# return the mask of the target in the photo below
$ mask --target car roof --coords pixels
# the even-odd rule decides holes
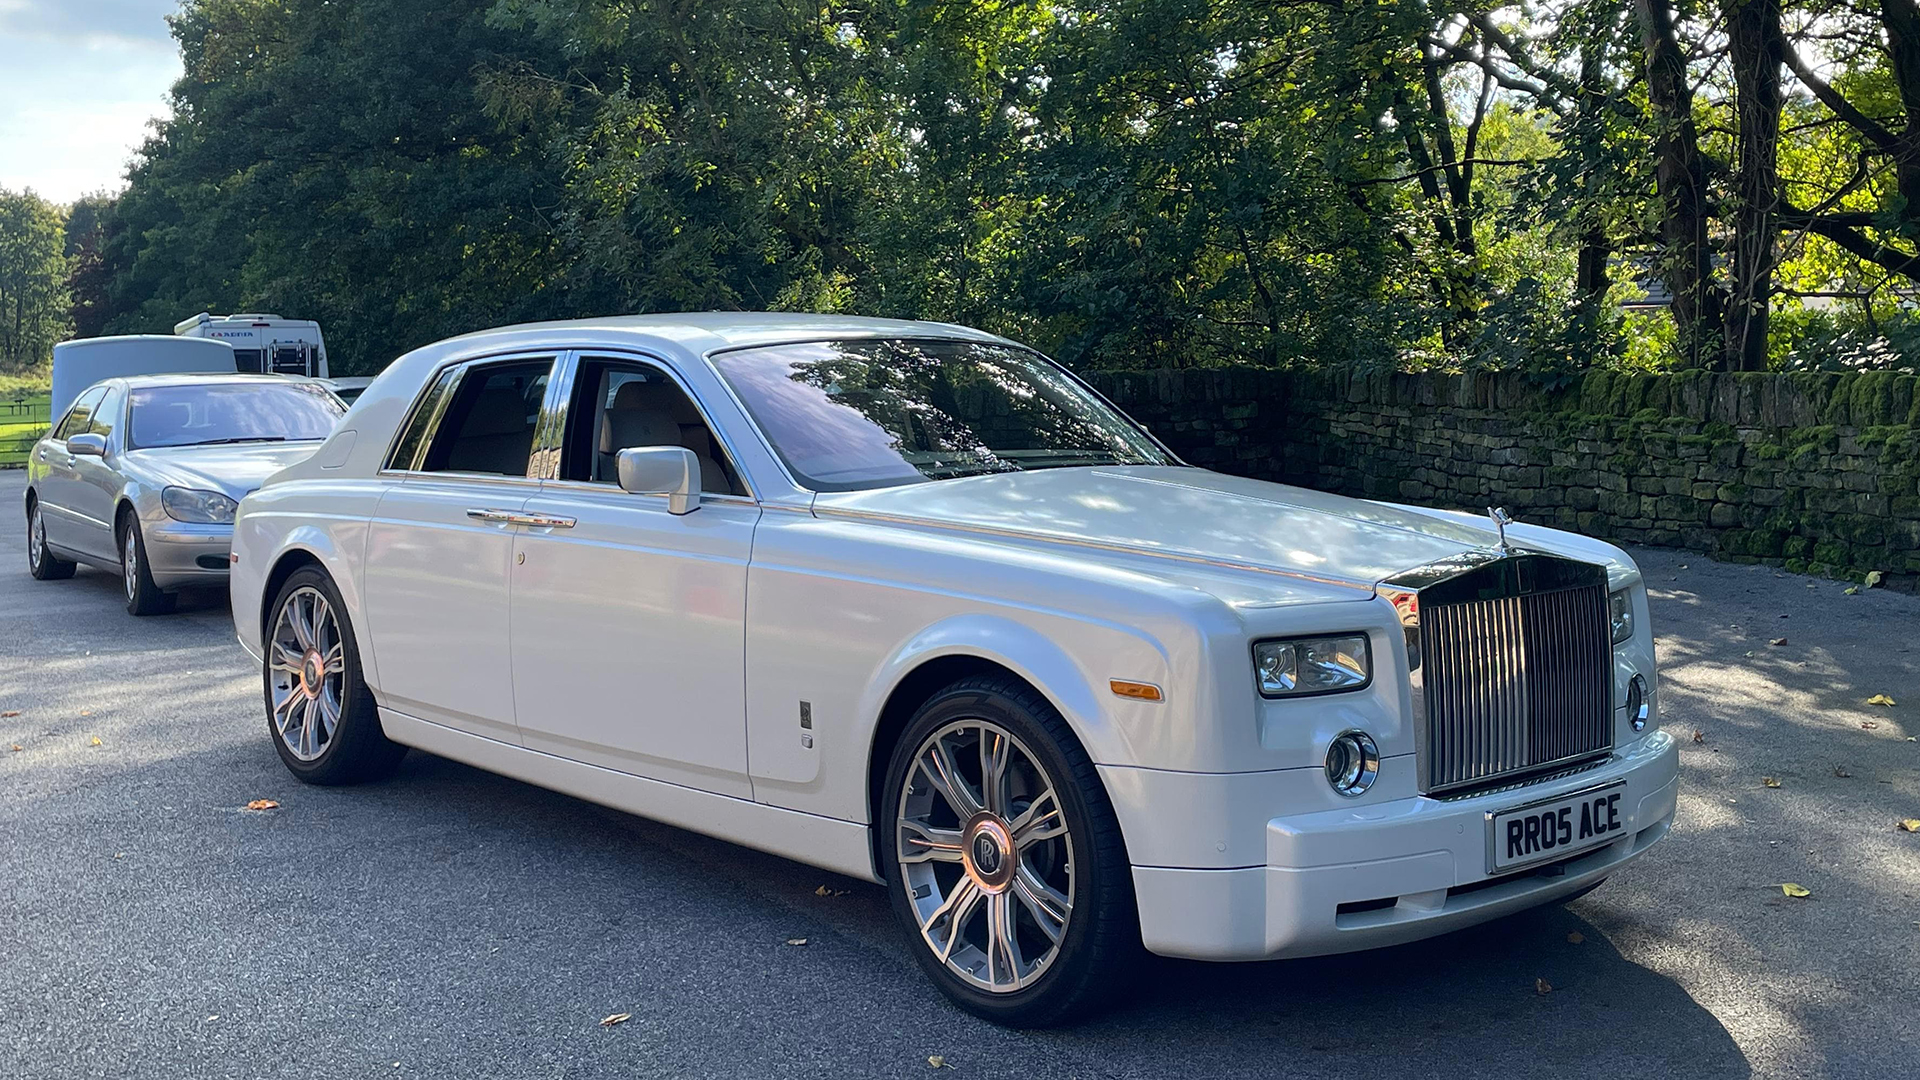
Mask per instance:
[[[671,339],[702,353],[731,348],[844,338],[877,337],[932,337],[997,341],[1005,339],[970,327],[936,322],[798,313],[709,311],[703,312],[618,316],[515,325],[481,331],[449,339],[437,344],[453,348],[513,337],[537,337],[554,332],[575,333],[586,332],[612,337]]]
[[[253,373],[204,372],[200,373],[169,373],[118,377],[109,381],[118,381],[130,388],[169,386],[212,383],[235,384],[267,383],[278,384],[314,381],[301,377]]]

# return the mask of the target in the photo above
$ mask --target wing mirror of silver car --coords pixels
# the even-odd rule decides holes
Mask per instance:
[[[653,446],[622,449],[616,455],[618,482],[623,491],[638,494],[664,494],[668,496],[670,513],[685,515],[699,506],[701,477],[699,460],[692,451],[679,447]]]
[[[69,454],[76,456],[104,457],[106,450],[106,437],[96,433],[79,433],[65,439],[65,448]]]

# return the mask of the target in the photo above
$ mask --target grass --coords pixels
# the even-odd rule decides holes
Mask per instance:
[[[36,384],[10,377],[0,377],[0,468],[22,467],[33,445],[49,426],[49,394],[43,381]]]

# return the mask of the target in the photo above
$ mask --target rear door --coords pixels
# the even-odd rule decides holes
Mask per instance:
[[[80,497],[78,475],[74,465],[75,458],[64,447],[65,438],[88,431],[93,412],[106,394],[106,386],[96,386],[79,395],[48,437],[40,443],[35,452],[38,463],[46,470],[37,487],[47,542],[70,552],[92,550],[83,542],[91,530],[78,505],[86,501]]]
[[[731,457],[712,433],[706,414],[665,366],[645,358],[586,354],[568,363],[563,409],[553,414],[549,478],[524,506],[527,522],[516,535],[511,604],[513,688],[522,739],[527,747],[600,766],[716,793],[748,798],[744,689],[744,627],[748,561],[760,508],[739,479]],[[627,494],[617,484],[613,458],[620,448],[665,445],[692,449],[703,467],[703,501],[692,513],[673,515],[664,496]]]
[[[441,372],[422,396],[389,457],[386,474],[402,478],[383,495],[369,526],[362,590],[384,705],[415,717],[505,742],[517,742],[508,627],[508,598],[515,518],[539,484],[527,474],[534,434],[556,356],[549,354],[477,361]]]

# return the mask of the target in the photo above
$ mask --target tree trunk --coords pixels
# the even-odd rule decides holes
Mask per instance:
[[[1608,264],[1611,252],[1609,240],[1596,208],[1583,198],[1582,213],[1587,222],[1581,233],[1576,263],[1576,294],[1584,316],[1589,317],[1598,313],[1610,287]],[[1605,108],[1608,89],[1603,70],[1603,49],[1591,44],[1582,49],[1579,93],[1576,102],[1577,123],[1585,130],[1593,130],[1598,112]]]
[[[1738,155],[1736,180],[1737,204],[1731,268],[1733,286],[1725,324],[1725,369],[1739,371],[1757,371],[1766,369],[1773,269],[1778,235],[1781,197],[1777,155],[1782,105],[1780,71],[1781,59],[1774,45],[1781,39],[1779,0],[1725,0],[1725,16],[1735,87]]]
[[[1723,330],[1724,293],[1713,282],[1704,172],[1692,110],[1693,96],[1687,78],[1686,61],[1675,32],[1671,0],[1634,0],[1634,13],[1640,25],[1646,58],[1648,95],[1653,118],[1656,185],[1665,210],[1661,224],[1662,256],[1659,269],[1672,294],[1672,308],[1682,353],[1691,366],[1710,364],[1718,361]]]

